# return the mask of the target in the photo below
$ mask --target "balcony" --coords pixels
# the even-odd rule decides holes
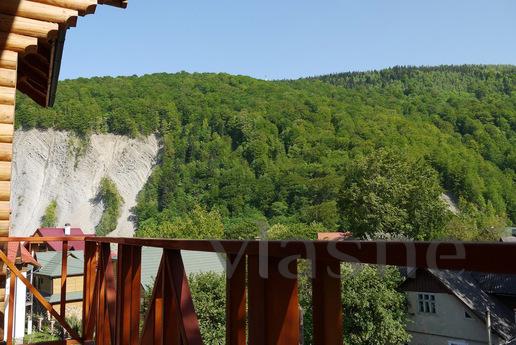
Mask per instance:
[[[203,345],[199,324],[180,251],[201,251],[225,254],[227,264],[226,305],[226,344],[231,345],[299,345],[301,339],[298,294],[297,265],[299,260],[309,260],[312,270],[313,343],[317,345],[341,345],[343,341],[341,293],[341,280],[338,276],[341,262],[357,262],[370,264],[516,274],[516,243],[410,242],[354,241],[293,241],[283,242],[251,241],[198,241],[122,238],[68,237],[44,238],[44,241],[58,241],[63,243],[61,275],[61,296],[66,295],[68,245],[69,241],[85,241],[82,313],[82,330],[76,331],[66,322],[66,301],[61,297],[58,313],[22,273],[16,263],[9,260],[4,252],[0,252],[0,258],[5,264],[11,275],[15,275],[65,330],[70,339],[39,344],[98,344],[102,345],[173,344]],[[148,310],[141,324],[141,247],[163,248],[163,252]],[[13,344],[14,308],[9,308],[7,319],[7,344]],[[32,243],[41,242],[42,238],[2,238],[0,242]],[[113,245],[118,246],[118,256],[115,265],[111,253]],[[16,279],[10,279],[10,288],[13,292]],[[14,294],[9,294],[9,304],[14,305]]]

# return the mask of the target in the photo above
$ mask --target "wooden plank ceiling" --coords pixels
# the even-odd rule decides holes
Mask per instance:
[[[127,7],[127,0],[0,0],[0,236],[7,236],[9,231],[10,211],[12,145],[14,131],[14,122],[16,89],[26,94],[42,107],[52,106],[54,101],[64,43],[65,35],[68,28],[76,26],[78,17],[94,13],[97,5],[104,4],[123,8]]]

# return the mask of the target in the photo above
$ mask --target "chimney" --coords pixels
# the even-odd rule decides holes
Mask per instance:
[[[64,229],[64,235],[67,236],[71,235],[71,227],[70,223],[66,223]]]

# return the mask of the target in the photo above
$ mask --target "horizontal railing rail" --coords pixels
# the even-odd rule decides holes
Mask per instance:
[[[311,259],[362,263],[379,265],[408,266],[418,268],[429,268],[486,272],[516,274],[516,243],[487,242],[433,241],[428,242],[410,241],[356,241],[352,240],[336,241],[242,241],[220,240],[181,240],[125,238],[88,237],[85,240],[90,242],[152,247],[175,250],[214,252],[235,255],[259,255],[268,257],[283,258],[297,256],[301,259]]]
[[[298,262],[303,259],[311,262],[312,271],[313,345],[341,345],[343,341],[340,264],[344,262],[407,267],[474,271],[516,274],[516,243],[427,242],[369,241],[240,241],[147,239],[133,238],[79,237],[67,236],[51,238],[0,238],[0,244],[7,242],[33,243],[63,241],[62,297],[66,295],[67,257],[68,242],[85,241],[82,336],[68,330],[65,318],[65,305],[62,298],[61,313],[52,314],[70,334],[71,341],[103,345],[136,344],[178,344],[190,345],[203,344],[199,324],[180,251],[202,251],[224,254],[226,258],[226,345],[298,345],[301,339],[298,291]],[[148,310],[140,330],[141,284],[141,259],[142,247],[162,248],[163,252]],[[14,274],[19,277],[15,266],[0,254],[0,257]],[[117,245],[116,264],[112,255],[112,245]]]

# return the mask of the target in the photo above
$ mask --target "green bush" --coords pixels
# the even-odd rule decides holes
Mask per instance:
[[[342,264],[341,268],[343,316],[344,340],[345,344],[356,345],[364,345],[406,344],[410,338],[406,330],[407,317],[406,312],[406,298],[403,292],[397,290],[402,280],[398,270],[392,267],[377,268],[373,266],[361,265]],[[303,322],[305,345],[312,345],[312,315],[311,282],[308,273],[308,265],[302,263],[299,269],[301,273],[299,291],[300,304],[304,313]]]
[[[56,227],[57,225],[57,202],[56,200],[52,200],[45,210],[45,212],[41,219],[41,227]]]
[[[106,177],[103,177],[100,183],[97,199],[103,203],[104,209],[103,213],[99,222],[95,228],[95,231],[98,236],[104,236],[116,229],[121,212],[121,208],[124,202],[116,186],[112,180]]]
[[[172,217],[157,221],[152,219],[142,223],[136,233],[138,237],[169,238],[180,239],[222,239],[224,231],[224,226],[219,212],[215,210],[207,211],[199,205],[195,205],[191,211],[181,216]]]
[[[225,274],[219,274],[210,272],[191,275],[189,280],[194,304],[199,320],[202,337],[205,344],[221,345],[226,344],[225,339],[226,327],[226,283]]]

